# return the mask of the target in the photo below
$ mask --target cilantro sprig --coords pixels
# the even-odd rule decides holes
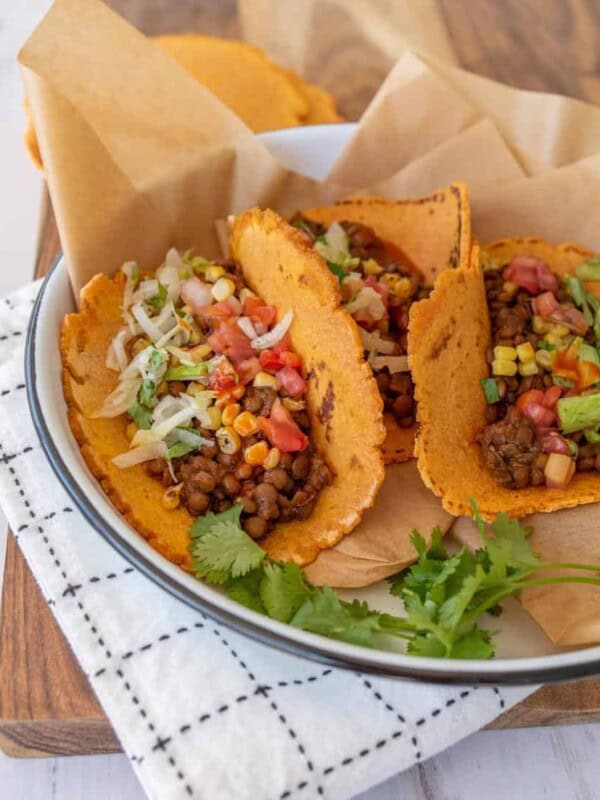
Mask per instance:
[[[543,562],[534,554],[528,541],[531,530],[505,514],[499,514],[489,527],[482,521],[476,505],[472,503],[475,518],[481,537],[482,547],[473,553],[464,547],[455,553],[449,553],[443,543],[440,528],[433,529],[430,545],[416,530],[411,536],[418,558],[412,566],[390,579],[390,592],[403,602],[404,616],[387,614],[371,608],[366,602],[343,600],[331,587],[315,587],[296,564],[275,562],[243,530],[240,523],[241,505],[218,514],[210,513],[196,520],[191,530],[190,551],[194,575],[221,585],[231,598],[253,610],[298,628],[332,638],[368,647],[385,646],[389,636],[405,640],[407,652],[413,655],[450,658],[491,658],[494,654],[493,633],[479,625],[483,614],[498,614],[503,600],[533,586],[555,583],[587,583],[600,586],[600,565]],[[543,576],[543,571],[548,569],[592,573]]]

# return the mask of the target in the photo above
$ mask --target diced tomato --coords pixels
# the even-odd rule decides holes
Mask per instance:
[[[231,363],[225,357],[217,365],[209,375],[209,386],[211,390],[218,392],[228,391],[238,385],[238,376]]]
[[[293,352],[289,351],[282,351],[280,357],[281,363],[285,366],[293,367],[295,369],[299,369],[302,365],[302,361],[299,355]]]
[[[543,391],[534,389],[526,392],[520,396],[517,402],[517,407],[522,414],[531,420],[536,427],[549,427],[553,425],[556,418],[554,412],[543,404],[545,395]]]
[[[579,351],[580,341],[574,341],[568,347],[553,352],[551,357],[552,369],[553,374],[570,380],[574,385],[575,389],[579,392],[583,391],[600,379],[600,367],[593,362],[584,360],[579,358]]]
[[[525,409],[529,403],[534,402],[539,404],[543,404],[544,398],[544,392],[541,390],[534,389],[527,391],[520,396],[517,401],[517,408],[523,415]]]
[[[285,351],[291,351],[292,347],[290,338],[289,333],[286,333],[271,349],[274,354],[280,354]]]
[[[291,398],[298,398],[302,396],[306,389],[306,383],[303,377],[293,368],[289,366],[285,366],[277,372],[277,377],[283,388]]]
[[[259,323],[265,325],[267,329],[273,324],[276,318],[276,308],[266,304],[258,297],[248,297],[244,304],[244,314],[250,317],[254,324]]]
[[[545,390],[543,399],[542,404],[547,408],[554,409],[558,400],[562,394],[562,389],[559,385],[554,385]]]
[[[581,312],[573,306],[563,305],[557,305],[554,311],[552,311],[548,317],[549,320],[566,325],[579,334],[584,334],[588,331],[589,326]]]
[[[269,372],[276,373],[284,367],[291,367],[295,369],[299,369],[302,363],[300,357],[295,353],[288,351],[277,353],[274,350],[268,349],[261,352],[259,358],[260,364],[262,368]]]
[[[207,338],[207,342],[216,353],[223,354],[227,356],[236,365],[245,360],[250,358],[255,354],[249,339],[238,326],[235,319],[223,320],[215,331]]]
[[[229,304],[225,302],[218,302],[210,305],[199,307],[193,312],[197,315],[209,319],[223,319],[234,316],[233,310]]]
[[[532,256],[521,255],[513,258],[510,264],[504,272],[504,278],[529,292],[531,295],[536,295],[543,291],[548,291],[556,293],[558,289],[558,281],[545,262]]]
[[[245,385],[252,381],[261,369],[261,365],[257,357],[254,356],[250,358],[242,361],[237,366],[237,370],[239,377],[241,383]]]
[[[308,446],[308,439],[302,432],[280,400],[276,399],[272,407],[270,418],[258,417],[259,428],[263,431],[270,443],[284,453],[302,451]]]
[[[571,455],[567,440],[561,436],[559,432],[554,430],[555,431],[548,431],[542,439],[542,446],[543,452],[550,453],[561,453],[567,455]]]
[[[364,285],[368,286],[372,288],[381,296],[386,308],[388,304],[389,288],[387,285],[376,280],[375,276],[368,276],[364,281]]]
[[[558,307],[558,302],[555,296],[552,292],[544,292],[533,299],[533,309],[535,314],[542,317],[549,317]]]

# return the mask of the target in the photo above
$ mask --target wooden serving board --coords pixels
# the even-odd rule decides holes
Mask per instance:
[[[0,747],[6,754],[23,757],[107,753],[120,751],[119,742],[56,623],[11,535],[9,534],[0,615]],[[450,0],[434,0],[461,64],[475,72],[516,85],[561,92],[591,100],[600,98],[600,83],[591,54],[597,49],[600,27],[600,0],[527,0],[500,0],[492,5],[486,0],[465,0],[461,5]],[[336,25],[322,26],[328,36],[333,31],[340,33],[337,43],[320,44],[317,30],[307,65],[308,78],[335,92],[341,112],[351,119],[360,115],[390,66],[390,59],[346,29],[343,14],[332,7]],[[181,30],[198,30],[211,35],[240,36],[234,0],[179,0],[175,5],[162,0],[109,0],[109,4],[148,34]],[[589,679],[579,682],[545,687],[497,719],[491,727],[504,728],[600,721],[600,679]],[[44,197],[36,275],[46,273],[59,251],[59,240],[48,197]]]

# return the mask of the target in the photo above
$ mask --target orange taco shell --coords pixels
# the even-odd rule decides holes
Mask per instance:
[[[294,317],[290,332],[293,345],[304,360],[308,379],[307,410],[310,416],[313,441],[334,471],[334,481],[320,493],[314,512],[308,520],[281,524],[260,543],[273,558],[308,565],[322,549],[332,547],[358,524],[364,511],[372,505],[385,473],[379,449],[384,436],[381,399],[374,380],[363,358],[362,344],[354,323],[339,307],[338,283],[298,232],[271,211],[250,210],[237,218],[233,227],[232,250],[249,286],[268,303],[276,306],[280,317],[292,308]],[[122,324],[121,315],[123,276],[119,274],[112,278],[102,274],[93,278],[82,290],[80,312],[65,316],[61,333],[64,390],[70,424],[87,465],[118,510],[149,543],[171,561],[189,568],[189,530],[194,518],[182,507],[170,511],[162,507],[163,485],[146,474],[143,464],[120,470],[111,459],[129,448],[126,416],[109,419],[91,417],[116,384],[117,374],[105,367],[106,350]]]
[[[465,184],[457,182],[425,198],[405,201],[391,201],[378,197],[360,197],[344,200],[332,207],[314,208],[301,212],[310,220],[328,225],[334,222],[349,221],[361,223],[373,229],[379,238],[392,244],[404,253],[423,275],[426,285],[433,285],[440,274],[446,270],[463,267],[468,261],[471,243],[471,231],[468,192]],[[404,462],[413,457],[416,426],[401,428],[391,414],[385,414],[386,436],[383,449],[385,463]],[[419,346],[413,337],[413,347]]]
[[[478,248],[474,247],[471,262],[468,267],[443,274],[429,298],[417,304],[411,312],[409,338],[420,343],[409,358],[415,386],[419,432],[416,443],[419,470],[426,485],[442,498],[445,509],[455,515],[472,515],[469,498],[475,500],[483,517],[490,520],[501,511],[517,518],[535,512],[547,512],[600,501],[600,476],[590,473],[577,473],[567,488],[530,487],[520,490],[505,489],[495,481],[484,463],[476,437],[485,424],[486,401],[479,382],[490,374],[486,356],[490,341],[490,323]],[[530,255],[544,260],[555,273],[562,275],[572,272],[578,264],[590,257],[591,253],[575,244],[551,245],[538,238],[501,239],[486,246],[482,255],[487,266],[499,268],[517,255]],[[587,288],[600,297],[599,282],[588,282]]]

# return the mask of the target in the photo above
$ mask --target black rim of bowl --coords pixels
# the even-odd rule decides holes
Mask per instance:
[[[362,671],[391,677],[438,683],[465,683],[517,685],[562,681],[594,675],[600,673],[600,659],[574,665],[560,665],[503,672],[500,659],[498,670],[482,673],[477,670],[466,668],[458,673],[449,673],[417,666],[418,657],[414,657],[415,667],[404,665],[382,665],[369,658],[369,649],[365,648],[364,655],[350,655],[343,657],[329,652],[318,644],[304,645],[282,633],[264,629],[260,624],[240,618],[207,599],[199,596],[164,572],[124,539],[122,535],[99,514],[75,480],[51,437],[37,390],[35,352],[37,324],[46,289],[61,260],[59,256],[44,280],[36,300],[28,328],[25,350],[25,369],[27,398],[34,425],[44,451],[55,474],[88,523],[125,559],[156,584],[197,611],[264,645],[331,666]]]

